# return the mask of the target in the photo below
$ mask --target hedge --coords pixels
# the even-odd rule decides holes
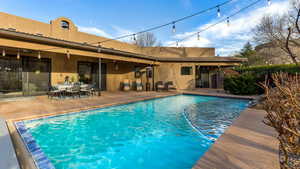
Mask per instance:
[[[268,65],[258,66],[240,67],[236,67],[235,70],[241,73],[250,72],[255,74],[260,75],[270,74],[278,72],[284,72],[293,74],[300,73],[300,67],[295,65],[296,64],[287,64],[283,65]]]
[[[229,76],[225,77],[224,82],[224,90],[228,91],[233,94],[240,95],[248,95],[261,94],[263,93],[263,89],[259,86],[259,82],[264,81],[261,79],[262,78],[251,73],[244,73],[240,75]]]
[[[240,73],[240,75],[233,76],[229,76],[225,77],[224,82],[224,89],[228,91],[233,94],[246,95],[258,94],[262,94],[263,92],[262,88],[259,85],[259,83],[263,82],[267,79],[266,78],[270,81],[269,85],[273,86],[273,84],[271,78],[271,74],[281,72],[292,74],[300,73],[300,67],[295,65],[296,64],[287,64],[285,65],[271,65],[255,66],[243,67],[245,66],[233,68],[235,69],[234,70]]]

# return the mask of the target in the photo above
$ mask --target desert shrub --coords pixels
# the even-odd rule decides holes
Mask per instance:
[[[273,82],[275,85],[275,87],[270,87],[267,80],[262,86],[263,86],[265,90],[265,101],[263,102],[263,106],[267,113],[267,114],[264,120],[265,124],[272,127],[277,131],[278,135],[277,137],[280,143],[280,162],[281,168],[285,169],[289,169],[300,168],[300,80],[299,76],[293,76],[286,74],[281,73],[272,75]]]
[[[263,93],[263,89],[259,86],[258,82],[262,80],[258,77],[250,73],[244,73],[240,75],[228,76],[226,76],[224,80],[224,90],[228,91],[233,94],[240,95],[248,95],[259,94]]]

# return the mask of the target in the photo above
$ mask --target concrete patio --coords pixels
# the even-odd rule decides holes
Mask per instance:
[[[246,168],[275,169],[279,168],[277,153],[278,144],[273,130],[262,123],[265,111],[248,108],[241,115],[226,131],[211,148],[197,163],[194,167],[196,169],[229,169]],[[8,125],[17,154],[19,160],[22,168],[34,168],[32,161],[21,140],[10,121],[14,119],[28,119],[36,117],[65,113],[84,109],[109,106],[111,105],[122,104],[137,101],[180,94],[182,92],[119,92],[111,93],[103,92],[102,96],[77,99],[49,100],[46,96],[42,96],[26,98],[22,98],[11,100],[0,100],[0,117],[8,120]],[[184,91],[184,93],[207,95],[213,95],[225,97],[232,97],[237,98],[237,96],[229,95],[225,93],[211,91],[207,92],[203,91]]]

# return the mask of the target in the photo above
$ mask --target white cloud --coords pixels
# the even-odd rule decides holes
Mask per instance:
[[[288,0],[285,1],[273,2],[271,6],[266,6],[258,8],[236,16],[230,19],[230,26],[228,27],[226,22],[217,25],[205,31],[200,34],[200,40],[197,40],[197,35],[192,36],[183,41],[179,43],[179,46],[202,47],[216,47],[217,51],[217,54],[225,56],[230,55],[237,51],[241,49],[244,44],[252,39],[252,30],[259,22],[262,17],[267,14],[270,15],[275,15],[273,14],[281,15],[287,12],[289,5]],[[176,46],[176,41],[195,33],[206,28],[208,26],[215,23],[218,20],[214,20],[206,24],[202,25],[198,27],[195,31],[191,32],[187,32],[173,36],[174,40],[165,42],[165,45],[170,46]],[[238,8],[232,12],[239,10]]]
[[[79,31],[88,33],[93,34],[104,37],[109,38],[113,37],[108,33],[103,30],[100,29],[95,27],[87,27],[79,26],[78,29],[79,27]]]
[[[120,37],[121,36],[133,34],[134,32],[130,30],[119,27],[120,26],[113,25],[112,28],[114,29],[116,36],[116,37]],[[133,38],[131,37],[126,38],[118,39],[121,41],[128,42],[132,42]]]

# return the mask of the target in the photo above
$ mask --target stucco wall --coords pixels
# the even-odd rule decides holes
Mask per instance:
[[[68,18],[62,17],[52,20],[49,24],[47,23],[37,21],[30,19],[17,16],[1,12],[0,13],[0,28],[13,28],[17,31],[29,33],[34,34],[41,34],[46,37],[48,37],[70,41],[78,42],[83,43],[96,43],[93,45],[98,45],[97,42],[107,40],[107,38],[94,35],[78,31],[78,27]],[[116,49],[131,52],[144,54],[153,56],[162,57],[208,57],[215,56],[215,48],[177,48],[159,47],[141,48],[135,45],[114,40],[100,44],[104,47]],[[63,29],[61,26],[61,21],[67,21],[71,27],[68,29]]]
[[[165,82],[169,81],[173,81],[173,82],[179,90],[184,89],[191,89],[195,88],[195,64],[191,63],[165,63],[156,68],[155,79],[155,81],[161,81]],[[192,68],[192,74],[190,75],[181,75],[181,67],[184,66],[191,66]]]

